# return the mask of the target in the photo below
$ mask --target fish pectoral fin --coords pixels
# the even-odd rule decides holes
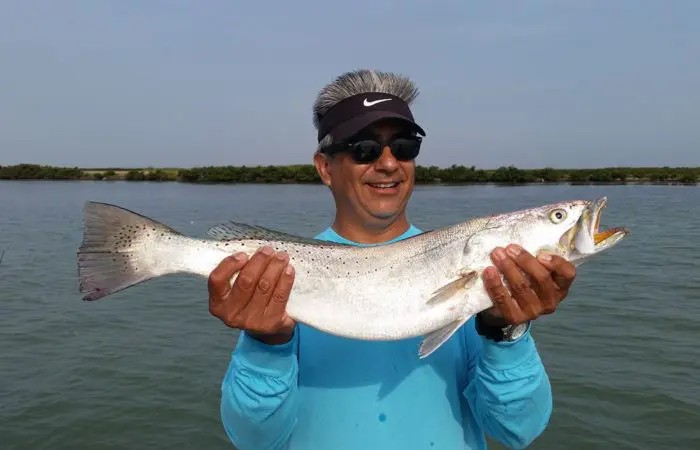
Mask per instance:
[[[472,270],[470,271],[463,271],[456,280],[452,281],[433,292],[429,300],[428,298],[427,304],[432,304],[447,300],[458,294],[472,285],[476,280],[478,275],[476,270]]]
[[[472,315],[468,315],[451,323],[450,323],[442,328],[438,329],[427,335],[426,335],[419,348],[419,358],[422,359],[428,356],[435,351],[447,341]]]

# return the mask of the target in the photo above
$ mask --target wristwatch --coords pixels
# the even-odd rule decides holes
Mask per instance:
[[[483,323],[481,316],[477,315],[475,323],[477,333],[488,339],[498,342],[512,342],[523,336],[529,327],[529,321],[515,325],[508,325],[504,327],[490,326]]]

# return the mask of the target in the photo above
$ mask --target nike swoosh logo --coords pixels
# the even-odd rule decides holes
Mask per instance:
[[[373,101],[367,101],[369,100],[365,98],[363,104],[364,106],[369,107],[379,103],[392,100],[391,98],[381,99]]]

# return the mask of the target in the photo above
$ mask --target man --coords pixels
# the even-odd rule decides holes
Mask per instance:
[[[392,342],[368,342],[335,337],[295,322],[284,313],[295,275],[287,255],[264,248],[249,259],[244,255],[229,256],[212,272],[209,280],[210,312],[229,326],[242,330],[222,385],[221,415],[225,431],[238,449],[482,449],[487,435],[509,447],[524,448],[543,431],[550,417],[552,400],[549,381],[530,333],[530,321],[553,311],[566,295],[575,275],[575,267],[557,256],[533,255],[514,247],[493,249],[494,266],[483,273],[484,282],[495,306],[470,320],[437,351],[421,361],[415,353],[421,338]],[[345,73],[320,91],[313,109],[319,144],[313,161],[323,183],[329,187],[336,204],[335,220],[316,238],[355,245],[380,245],[421,233],[406,217],[406,207],[414,186],[415,161],[424,131],[414,120],[409,106],[418,94],[410,79],[390,73],[361,70]],[[512,289],[512,294],[501,281],[499,269]],[[233,287],[229,287],[230,277],[241,271]]]

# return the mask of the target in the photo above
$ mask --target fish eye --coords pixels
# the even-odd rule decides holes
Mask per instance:
[[[567,211],[563,209],[556,209],[552,211],[551,210],[549,217],[552,222],[556,224],[560,223],[567,218]]]

